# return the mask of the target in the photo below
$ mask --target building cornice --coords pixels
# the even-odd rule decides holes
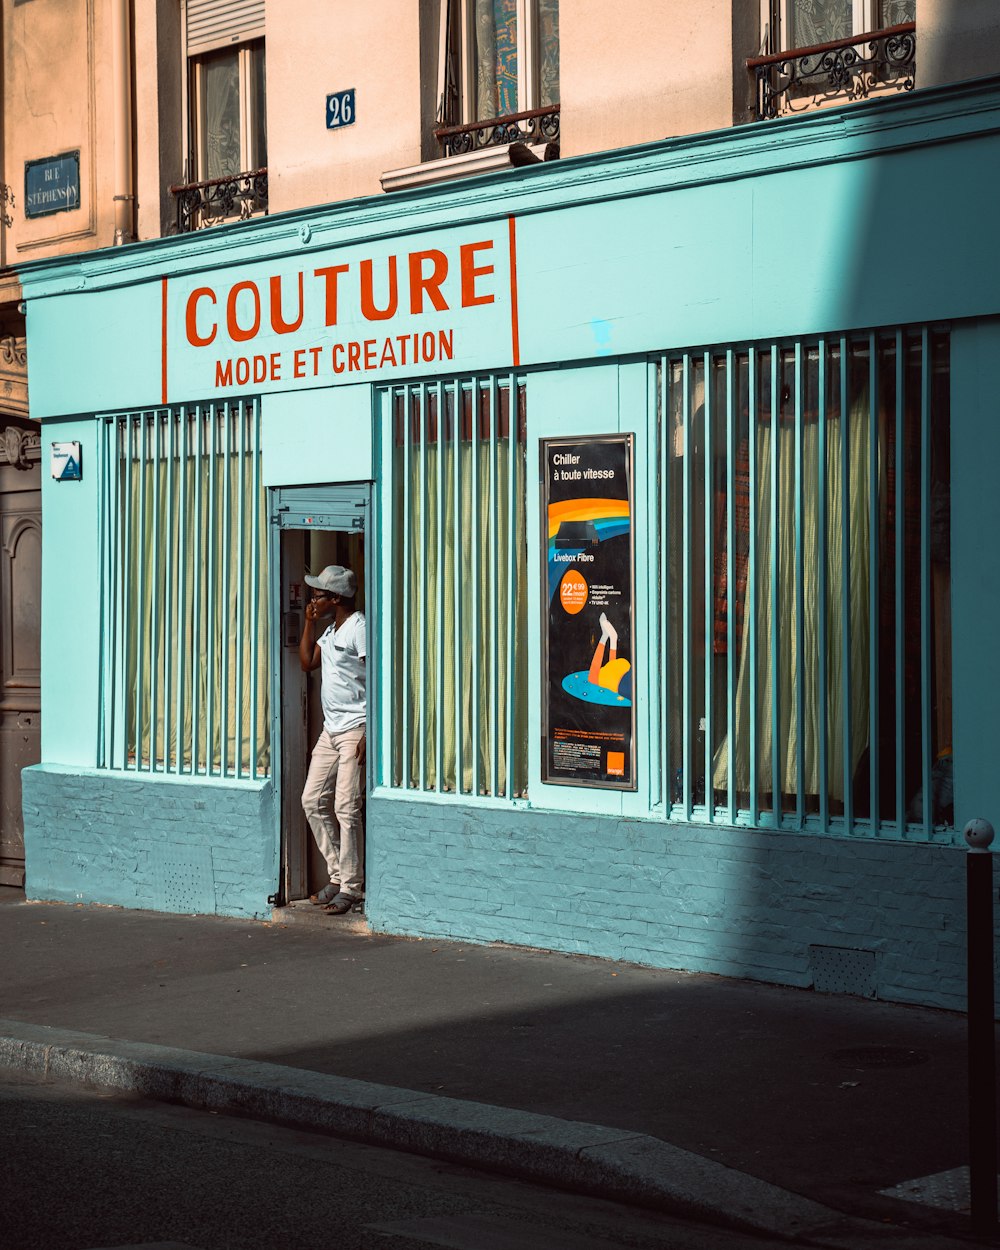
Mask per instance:
[[[302,209],[171,237],[25,264],[16,268],[26,299],[115,288],[230,265],[260,263],[324,252],[345,245],[440,229],[442,221],[461,226],[658,193],[781,173],[812,166],[849,162],[940,143],[970,140],[1000,132],[1000,75],[961,83],[789,117],[494,173],[464,180]]]

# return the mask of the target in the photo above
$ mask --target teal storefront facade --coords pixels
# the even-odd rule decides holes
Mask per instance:
[[[1000,359],[1000,255],[990,210],[1000,190],[1000,80],[989,80],[407,193],[328,206],[23,268],[32,411],[49,443],[79,444],[80,481],[43,481],[42,761],[23,775],[28,897],[262,918],[308,883],[296,806],[304,739],[288,713],[303,534],[321,530],[363,559],[372,646],[366,915],[381,932],[513,943],[803,986],[824,983],[893,1000],[963,1006],[964,822],[1000,808],[996,621],[1000,619],[1000,422],[993,374]],[[554,521],[543,513],[539,466],[548,440],[630,435],[629,523],[633,566],[627,632],[634,774],[630,787],[582,771],[579,785],[547,783],[554,730],[543,693],[552,656],[543,649]]]

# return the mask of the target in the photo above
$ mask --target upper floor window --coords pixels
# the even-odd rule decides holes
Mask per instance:
[[[771,0],[769,17],[771,34],[769,52],[809,47],[876,31],[915,20],[916,0],[775,0]]]
[[[186,231],[221,220],[245,217],[267,210],[264,0],[187,0],[183,15],[188,76],[185,168],[188,176],[186,185],[172,189],[177,197],[179,230]]]
[[[191,59],[192,149],[195,176],[198,181],[221,178],[266,167],[264,41],[260,39]]]
[[[438,137],[445,155],[454,155],[485,147],[515,143],[544,143],[558,140],[559,65],[559,25],[558,0],[443,0],[441,11]]]
[[[915,58],[915,0],[762,0],[762,54],[747,63],[756,77],[758,119],[830,104],[839,104],[891,91],[913,90]]]

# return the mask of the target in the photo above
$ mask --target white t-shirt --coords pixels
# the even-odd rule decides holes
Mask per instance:
[[[324,728],[329,733],[340,733],[366,723],[366,628],[364,614],[355,611],[338,630],[335,625],[329,626],[317,641],[321,651],[321,699],[324,717]]]

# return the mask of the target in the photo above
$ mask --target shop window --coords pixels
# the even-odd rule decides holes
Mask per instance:
[[[462,383],[415,385],[384,392],[383,441],[390,449],[383,516],[383,559],[388,579],[388,632],[386,637],[387,721],[381,768],[381,783],[405,790],[434,791],[461,797],[488,796],[512,799],[527,793],[527,561],[525,519],[525,393],[522,381],[488,378]]]
[[[439,81],[438,137],[445,155],[454,155],[485,147],[519,142],[536,143],[558,140],[559,70],[559,25],[558,0],[442,0]]]
[[[184,28],[188,75],[186,156],[187,182],[171,189],[176,198],[178,229],[182,232],[234,218],[244,218],[267,211],[266,90],[263,0],[186,0]]]
[[[762,55],[747,62],[756,77],[758,119],[913,88],[916,40],[914,24],[917,0],[764,0],[762,7]]]
[[[683,819],[927,838],[953,825],[951,734],[949,375],[947,335],[924,329],[670,356],[660,362],[661,637],[664,801]]]
[[[107,418],[103,425],[103,481],[104,617],[100,759],[102,766],[136,771],[256,779],[269,774],[269,677],[265,497],[260,474],[259,411],[251,401],[152,410]]]

